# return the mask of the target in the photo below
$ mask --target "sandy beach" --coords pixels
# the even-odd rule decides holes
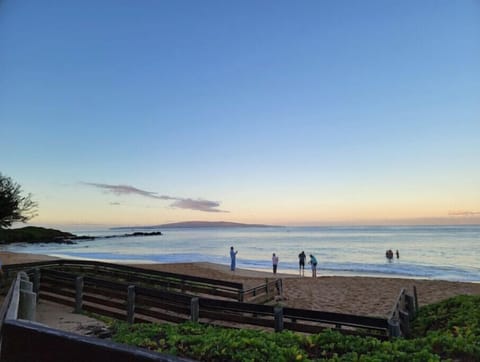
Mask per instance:
[[[406,288],[411,292],[416,285],[418,298],[420,306],[437,302],[456,295],[465,294],[480,294],[480,283],[470,283],[413,279],[367,277],[321,276],[313,279],[310,275],[310,271],[305,271],[305,277],[278,273],[275,277],[283,279],[284,292],[281,304],[289,307],[383,317],[388,316],[395,300],[402,288]],[[151,269],[232,281],[241,281],[247,289],[262,284],[266,278],[274,278],[273,273],[241,269],[231,272],[229,266],[210,263],[177,263],[175,264],[143,264],[134,266]],[[71,322],[65,315],[66,311],[60,316],[52,311],[60,309],[41,302],[39,312],[39,322],[58,327],[58,321],[69,322],[74,331],[76,327],[82,328],[81,322]],[[4,264],[50,260],[55,258],[43,255],[4,252],[0,252],[0,258]]]
[[[437,302],[456,295],[467,294],[480,294],[480,283],[471,283],[416,279],[387,278],[373,277],[318,276],[312,279],[310,271],[305,270],[305,278],[288,274],[276,274],[277,278],[283,278],[284,294],[281,304],[290,307],[362,315],[379,316],[383,317],[389,314],[396,299],[403,287],[413,293],[413,286],[416,286],[419,306]],[[179,263],[175,264],[163,264],[135,265],[140,267],[158,270],[225,280],[240,281],[248,288],[264,283],[265,278],[274,278],[273,273],[238,269],[234,272],[229,271],[229,266],[210,263]]]

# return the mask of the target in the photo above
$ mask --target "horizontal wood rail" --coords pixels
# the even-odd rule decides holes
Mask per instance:
[[[243,284],[241,283],[200,277],[189,275],[166,272],[147,269],[117,264],[96,261],[60,259],[49,261],[15,264],[11,264],[3,266],[4,272],[8,273],[29,269],[51,267],[57,268],[62,267],[67,267],[71,268],[78,267],[83,267],[85,271],[90,270],[97,272],[111,270],[115,272],[125,272],[125,275],[144,275],[148,278],[160,277],[165,278],[171,278],[175,280],[181,280],[228,287],[234,289],[243,289]]]
[[[340,324],[344,326],[357,327],[365,328],[375,330],[384,330],[387,328],[386,319],[367,316],[361,316],[330,312],[289,308],[284,308],[284,317],[297,320],[316,321],[332,324]]]
[[[245,300],[245,296],[242,283],[172,273],[108,263],[94,261],[74,260],[54,260],[52,261],[5,265],[4,271],[8,276],[20,270],[26,270],[32,275],[36,268],[43,270],[53,270],[57,272],[66,272],[72,275],[97,276],[101,274],[103,278],[118,281],[122,280],[126,283],[158,288],[195,295],[199,294],[203,295],[236,300]],[[255,296],[255,299],[263,302],[274,296],[268,296],[265,292]]]

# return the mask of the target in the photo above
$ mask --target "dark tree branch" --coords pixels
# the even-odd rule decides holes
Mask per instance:
[[[0,172],[0,228],[10,227],[15,222],[26,222],[37,215],[37,208],[38,204],[32,200],[32,195],[28,193],[25,197],[22,194],[21,186],[12,180],[10,177],[4,176]]]

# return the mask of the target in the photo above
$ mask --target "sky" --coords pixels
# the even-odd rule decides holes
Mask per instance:
[[[324,1],[184,1],[140,0],[65,1],[0,1],[0,173],[14,179],[38,204],[38,215],[29,224],[37,225],[151,225],[194,220],[293,225],[442,224],[480,223],[480,2],[472,0]]]

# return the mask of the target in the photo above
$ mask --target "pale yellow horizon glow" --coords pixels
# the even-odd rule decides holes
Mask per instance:
[[[35,199],[39,203],[38,216],[29,222],[33,225],[102,225],[125,226],[157,225],[176,222],[195,221],[224,221],[245,223],[292,226],[359,225],[419,225],[480,224],[480,210],[475,200],[480,197],[472,197],[473,189],[456,189],[450,192],[442,192],[438,190],[419,187],[414,190],[387,188],[338,188],[323,188],[310,186],[299,189],[257,187],[248,191],[242,190],[231,193],[227,190],[220,189],[211,191],[204,196],[208,200],[222,200],[218,208],[229,212],[204,212],[197,210],[175,207],[172,200],[166,200],[130,194],[120,195],[76,184],[71,184],[67,186],[43,189]]]

